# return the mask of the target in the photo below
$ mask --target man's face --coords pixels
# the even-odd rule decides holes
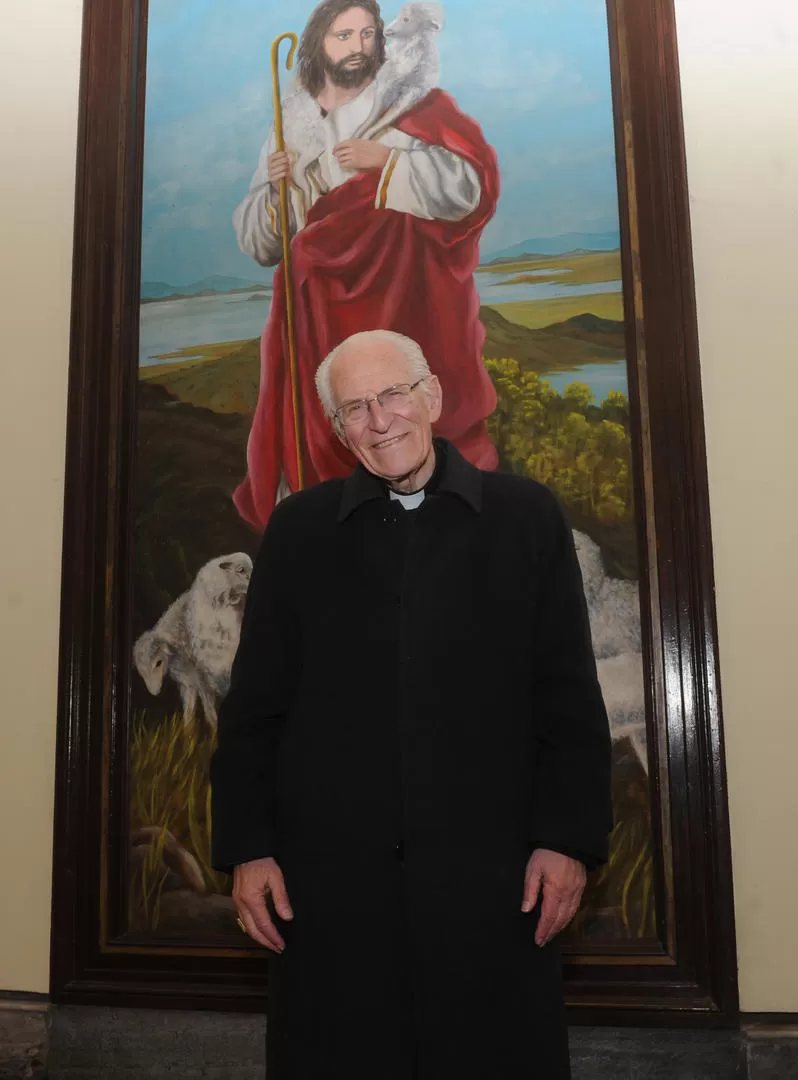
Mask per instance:
[[[325,67],[333,83],[343,88],[356,87],[374,75],[376,67],[376,52],[377,32],[373,17],[362,8],[353,7],[341,13],[332,23],[324,39],[324,49]]]
[[[398,409],[385,409],[376,401],[370,402],[367,416],[355,425],[344,427],[337,432],[341,440],[370,472],[390,482],[400,480],[413,474],[427,462],[432,451],[432,425],[440,416],[442,403],[439,383],[435,376],[431,376],[413,390],[408,400]],[[331,387],[336,407],[355,400],[371,398],[393,385],[416,381],[403,354],[395,344],[390,342],[355,342],[343,350],[334,362],[331,374]]]

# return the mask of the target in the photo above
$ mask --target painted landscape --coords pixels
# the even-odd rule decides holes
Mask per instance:
[[[500,467],[535,477],[553,487],[563,499],[572,524],[601,557],[597,572],[585,558],[582,573],[605,575],[595,594],[625,586],[632,601],[627,625],[610,633],[632,636],[631,648],[639,650],[628,400],[622,390],[626,377],[619,252],[579,251],[553,256],[534,255],[485,264],[484,272],[522,287],[533,274],[535,286],[556,282],[558,296],[484,304],[480,314],[487,333],[483,354],[500,399],[488,428],[500,452]],[[230,497],[244,472],[246,444],[259,384],[259,337],[207,344],[195,341],[155,358],[142,356],[139,395],[139,438],[135,632],[151,628],[178,594],[189,588],[198,569],[221,552],[256,553],[258,538],[237,515]],[[213,739],[201,716],[184,728],[177,687],[167,681],[156,699],[136,680],[136,726],[131,744],[133,867],[129,918],[131,929],[175,937],[235,933],[229,880],[211,870],[207,778]],[[617,822],[610,865],[590,880],[589,901],[568,934],[574,940],[603,941],[654,936],[652,864],[641,686],[630,709],[624,700],[615,715],[614,794]],[[213,296],[225,304],[249,304],[264,322],[271,293],[266,283],[256,290],[249,282],[221,292],[201,283],[192,300]],[[172,288],[143,306],[143,320],[156,307],[165,319],[190,297]],[[615,285],[615,291],[570,295],[573,285]],[[630,655],[628,640],[606,662]],[[619,618],[616,598],[611,620]]]

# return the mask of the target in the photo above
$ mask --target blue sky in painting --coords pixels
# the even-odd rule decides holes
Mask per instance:
[[[618,219],[605,2],[601,0],[450,0],[445,4],[446,24],[438,39],[442,69],[441,86],[454,95],[462,109],[477,119],[500,156],[502,193],[497,214],[483,234],[482,249],[484,256],[530,237],[545,237],[574,232],[601,232],[616,229]],[[142,278],[181,285],[216,273],[258,279],[265,273],[238,251],[231,223],[232,210],[246,192],[272,118],[269,58],[271,40],[288,29],[300,33],[314,3],[271,0],[149,0]],[[400,1],[382,3],[386,21],[398,11]]]

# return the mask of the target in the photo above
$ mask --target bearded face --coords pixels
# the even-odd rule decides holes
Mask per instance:
[[[333,61],[325,52],[324,59],[325,70],[331,82],[338,87],[345,89],[355,88],[372,79],[376,73],[378,67],[376,55],[372,54],[359,53],[343,60]]]
[[[374,0],[361,0],[360,4],[350,7],[346,0],[322,0],[311,16],[300,43],[298,58],[299,75],[305,89],[315,97],[323,88],[325,81],[344,89],[356,89],[371,81],[385,58],[385,42],[383,24],[378,3]]]

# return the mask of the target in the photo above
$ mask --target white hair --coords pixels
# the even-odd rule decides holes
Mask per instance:
[[[406,336],[389,330],[373,330],[360,332],[350,336],[333,349],[320,364],[315,375],[315,383],[319,399],[325,414],[332,419],[337,407],[332,390],[331,379],[332,366],[339,354],[349,346],[357,343],[390,344],[396,346],[405,359],[413,382],[429,377],[432,373],[421,349],[417,342]]]

